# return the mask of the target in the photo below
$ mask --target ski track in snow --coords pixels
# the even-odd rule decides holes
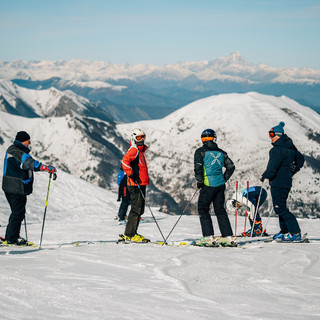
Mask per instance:
[[[320,319],[319,307],[320,303],[319,291],[320,269],[319,254],[320,240],[318,234],[320,220],[299,220],[303,233],[307,231],[312,242],[307,244],[250,243],[246,249],[232,248],[170,247],[147,244],[117,244],[113,242],[124,229],[113,219],[120,205],[116,201],[116,195],[62,172],[58,172],[58,179],[52,183],[42,245],[43,251],[36,248],[10,248],[0,247],[0,259],[2,270],[0,274],[0,319],[31,320],[75,319],[79,320],[96,319],[277,319]],[[45,173],[36,173],[34,193],[28,197],[28,207],[27,222],[29,239],[39,243],[48,178]],[[197,238],[201,236],[199,220],[197,216],[183,216],[169,240],[178,241]],[[147,208],[139,228],[140,233],[154,240],[161,240],[160,234]],[[168,234],[178,217],[165,215],[152,208],[164,235]],[[5,231],[9,210],[4,194],[0,193],[0,212],[1,236]],[[271,217],[267,229],[270,234],[278,231],[277,219]],[[243,229],[243,218],[239,216],[238,230]],[[213,218],[217,235],[217,220]],[[83,241],[97,241],[90,245]],[[234,217],[230,215],[230,220],[234,225]],[[76,241],[80,241],[78,246],[71,244]],[[20,231],[24,237],[24,226]]]

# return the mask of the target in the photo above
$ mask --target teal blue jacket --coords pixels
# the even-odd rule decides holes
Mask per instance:
[[[219,148],[217,144],[211,141],[206,141],[204,145],[196,150],[194,156],[194,169],[195,175],[197,182],[204,182],[205,186],[216,187],[226,184],[225,183],[232,175],[235,169],[235,166],[231,159],[228,156],[226,152]],[[225,172],[223,172],[223,168],[226,168]]]

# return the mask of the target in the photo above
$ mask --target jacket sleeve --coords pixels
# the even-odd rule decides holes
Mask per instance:
[[[201,153],[201,149],[200,148],[196,150],[194,156],[194,167],[195,177],[198,183],[199,182],[203,182],[204,177],[203,176],[203,167],[204,163],[203,161],[203,157]]]
[[[36,171],[40,171],[42,163],[38,161],[33,159],[29,154],[25,153],[23,153],[21,161],[21,166],[19,167],[23,170],[29,170]]]
[[[232,175],[235,170],[235,166],[233,162],[228,156],[226,152],[224,152],[224,165],[226,168],[226,170],[224,174],[225,181],[228,181]]]
[[[304,164],[305,160],[304,156],[298,151],[296,147],[294,147],[295,153],[295,159],[293,165],[292,171],[292,175],[296,174],[302,168]]]
[[[265,178],[266,178],[270,180],[274,179],[281,164],[281,158],[280,153],[277,148],[272,148],[269,152],[269,160],[268,162],[266,171],[261,175]]]
[[[133,170],[131,166],[131,163],[139,154],[138,148],[131,146],[128,151],[125,155],[122,160],[122,167],[123,169],[129,178],[133,173]]]

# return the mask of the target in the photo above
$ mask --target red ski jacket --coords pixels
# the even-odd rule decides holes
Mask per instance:
[[[147,163],[144,154],[148,147],[146,145],[140,146],[130,145],[129,149],[123,158],[122,163],[122,169],[126,172],[128,179],[128,185],[133,186],[137,186],[137,185],[130,176],[134,176],[135,180],[137,180],[140,186],[151,184],[149,179]]]

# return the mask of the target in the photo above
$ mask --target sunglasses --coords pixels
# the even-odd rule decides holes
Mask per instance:
[[[145,139],[145,135],[139,135],[135,137],[136,141],[140,141]]]

